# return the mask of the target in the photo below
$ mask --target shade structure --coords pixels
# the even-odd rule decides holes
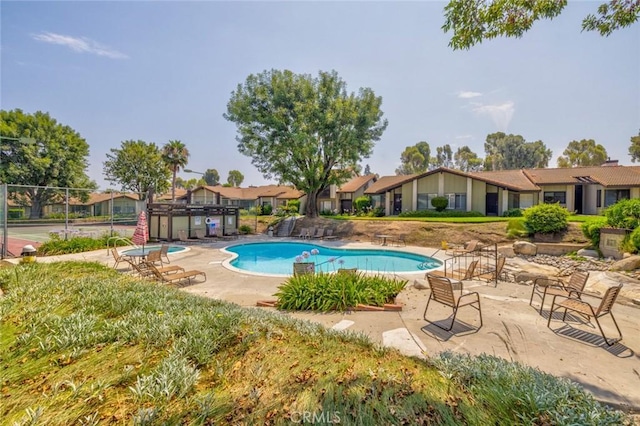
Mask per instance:
[[[132,241],[134,244],[142,246],[144,249],[144,246],[148,240],[148,226],[147,219],[145,211],[141,211],[139,215],[134,233],[132,237]]]

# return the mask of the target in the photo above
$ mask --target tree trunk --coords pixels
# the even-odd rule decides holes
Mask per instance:
[[[40,218],[42,211],[42,206],[40,200],[37,198],[39,197],[35,197],[31,200],[31,204],[30,219],[40,219]]]
[[[175,189],[176,179],[177,169],[175,166],[173,169],[172,188],[172,203],[175,203]]]
[[[318,217],[318,208],[317,204],[318,190],[311,190],[307,195],[306,205],[305,212],[305,216],[309,218],[314,218]]]

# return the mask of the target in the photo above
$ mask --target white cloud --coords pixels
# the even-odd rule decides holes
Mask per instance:
[[[478,92],[468,91],[459,91],[457,95],[458,98],[464,99],[468,99],[482,96],[482,93]]]
[[[118,51],[102,45],[95,41],[84,37],[80,38],[53,33],[48,32],[44,32],[40,34],[33,34],[31,38],[42,42],[66,46],[76,52],[81,53],[89,53],[114,59],[123,59],[128,58],[128,56]]]
[[[465,134],[463,135],[459,135],[455,136],[455,139],[458,140],[465,140],[472,139],[473,137],[473,135],[469,134]]]
[[[486,105],[480,104],[476,104],[473,109],[474,112],[480,115],[485,115],[489,116],[496,126],[498,131],[506,132],[515,111],[515,105],[513,101],[508,101],[498,104],[490,104]]]

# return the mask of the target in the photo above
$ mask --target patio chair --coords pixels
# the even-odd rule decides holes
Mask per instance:
[[[573,291],[569,297],[557,303],[556,298],[562,295],[554,295],[547,325],[549,327],[554,310],[558,308],[564,308],[564,312],[562,320],[565,321],[567,310],[579,313],[589,318],[593,317],[602,336],[609,347],[622,339],[622,334],[613,314],[612,311],[613,306],[620,292],[623,285],[619,285],[608,288],[602,298],[591,295],[590,296],[601,300],[597,307],[585,301],[581,300],[580,296],[587,294],[579,291]],[[611,340],[607,339],[598,319],[606,314],[610,315],[617,330],[619,338]]]
[[[300,233],[298,236],[298,238],[302,238],[303,239],[308,237],[308,228],[301,228]]]
[[[534,282],[529,304],[532,306],[533,297],[537,294],[541,299],[541,303],[539,313],[542,314],[545,300],[547,295],[570,297],[572,293],[579,293],[583,291],[589,278],[589,272],[585,271],[575,271],[571,276],[567,284],[564,284],[560,279],[554,278],[537,278]]]
[[[165,259],[166,261],[166,263],[171,263],[168,255],[169,245],[165,244],[162,244],[160,249],[161,259]]]
[[[358,271],[358,268],[339,268],[336,272],[337,274],[342,275],[357,275]]]
[[[316,230],[316,228],[315,227],[311,227],[309,228],[308,228],[306,237],[302,237],[304,238],[308,238],[309,239],[315,234]]]
[[[203,229],[197,229],[193,232],[195,232],[196,238],[197,240],[201,240],[204,241],[206,238],[206,231]]]
[[[425,278],[428,278],[428,275],[432,275],[442,277],[451,278],[457,280],[471,280],[473,277],[476,268],[479,261],[475,260],[469,263],[467,269],[460,269],[444,271],[431,271],[425,274]]]
[[[180,243],[188,243],[189,241],[186,230],[179,230],[178,232],[178,236]]]
[[[131,258],[128,256],[119,254],[116,248],[112,248],[110,251],[115,261],[113,268],[116,269],[119,263],[127,263]]]
[[[174,283],[186,280],[191,284],[191,279],[199,275],[203,276],[206,282],[206,275],[203,271],[193,270],[186,271],[167,274],[168,273],[162,273],[160,269],[153,264],[146,261],[146,264],[157,280],[164,283]]]
[[[496,268],[492,270],[493,269],[488,269],[480,271],[480,274],[477,275],[477,278],[483,279],[488,282],[493,281],[497,282],[502,273],[506,260],[505,256],[499,256],[496,262]]]
[[[480,242],[479,240],[470,240],[461,248],[453,248],[451,251],[453,256],[457,256],[464,255],[471,253],[475,251],[479,248]]]
[[[483,326],[482,315],[479,294],[475,292],[464,294],[462,292],[462,286],[460,286],[459,291],[455,290],[451,281],[449,278],[436,276],[431,274],[427,274],[427,278],[431,292],[423,316],[426,321],[446,331],[450,331],[453,328],[458,309],[464,306],[470,306],[479,311],[480,323],[478,330]],[[453,316],[449,327],[446,328],[438,324],[427,319],[427,310],[432,299],[437,302],[453,309]]]
[[[311,238],[317,239],[315,238],[321,239],[324,235],[325,229],[321,227],[316,230],[316,233],[311,236]]]

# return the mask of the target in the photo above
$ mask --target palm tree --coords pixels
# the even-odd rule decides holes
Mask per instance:
[[[177,140],[171,140],[162,147],[162,157],[169,168],[172,172],[172,202],[175,202],[175,198],[176,176],[179,169],[188,163],[189,151],[181,141]]]

